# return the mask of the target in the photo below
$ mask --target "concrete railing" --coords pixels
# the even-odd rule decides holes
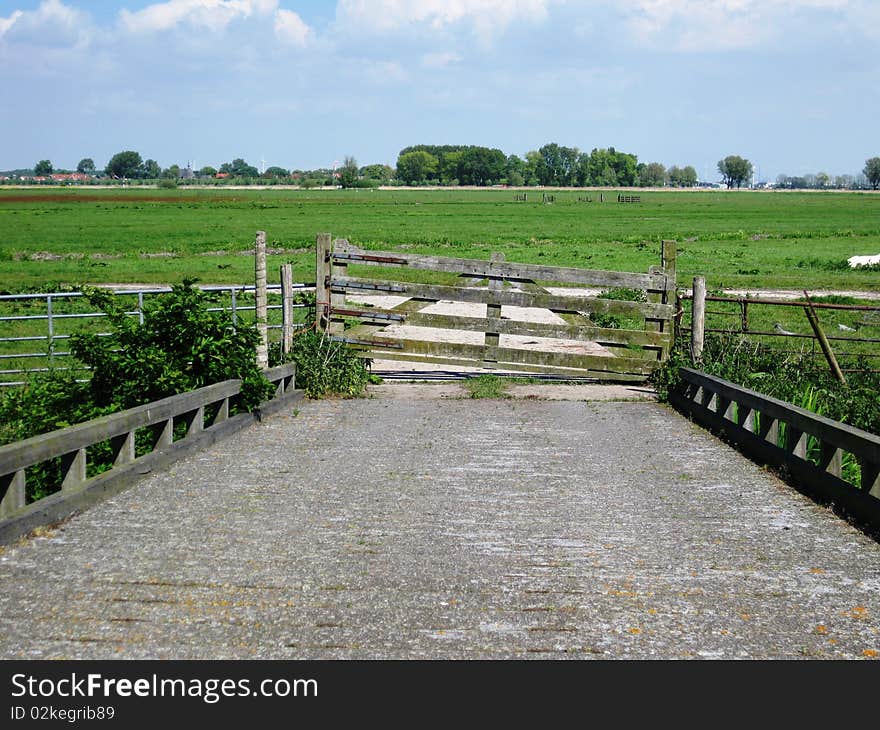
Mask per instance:
[[[681,368],[681,385],[670,394],[670,402],[680,411],[701,425],[709,428],[760,462],[777,468],[799,489],[825,502],[834,504],[861,521],[880,528],[880,437],[821,416],[807,410],[695,370]],[[845,460],[851,467],[845,471]]]
[[[241,380],[229,380],[0,447],[0,543],[13,539],[38,525],[58,520],[96,501],[106,494],[119,491],[141,476],[254,421],[263,413],[278,410],[284,403],[302,396],[294,389],[295,365],[287,364],[265,371],[266,378],[276,386],[274,398],[263,404],[253,413],[244,413],[230,417],[230,401],[240,393]],[[62,459],[60,491],[27,505],[27,469],[57,458]],[[87,477],[87,448],[104,443],[110,443],[113,459],[111,468],[91,478]],[[150,452],[136,457],[135,440],[139,431],[149,435]],[[178,440],[174,439],[176,425],[185,424],[185,429],[178,428]]]

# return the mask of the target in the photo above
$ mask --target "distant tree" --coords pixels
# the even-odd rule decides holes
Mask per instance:
[[[384,183],[392,179],[394,171],[390,166],[382,164],[371,164],[361,168],[359,172],[360,176],[369,180],[375,180]]]
[[[139,177],[144,173],[143,162],[140,154],[134,151],[124,151],[114,155],[106,165],[105,171],[108,176],[119,178],[134,178]]]
[[[567,186],[575,184],[580,153],[577,148],[571,148],[552,143],[548,143],[540,148],[538,152],[543,163],[536,172],[541,185]]]
[[[355,158],[351,156],[346,156],[339,172],[340,175],[339,180],[343,188],[351,188],[357,185],[359,177],[359,167]]]
[[[507,169],[506,169],[508,184],[515,186],[520,186],[525,183],[527,171],[527,163],[522,159],[516,155],[510,155],[507,159]]]
[[[78,164],[76,169],[78,173],[89,174],[94,174],[96,170],[94,161],[90,158],[83,158]]]
[[[523,173],[527,185],[534,185],[543,184],[541,181],[547,173],[544,169],[546,166],[542,156],[538,151],[533,150],[526,153],[525,158],[525,169]]]
[[[460,153],[459,172],[458,178],[461,184],[481,186],[492,184],[506,176],[507,158],[501,150],[474,146],[466,149]]]
[[[211,166],[205,166],[199,170],[198,177],[209,177],[213,178],[217,174],[217,170]]]
[[[283,168],[276,166],[272,166],[267,168],[263,175],[264,178],[274,179],[281,178],[285,178],[289,176],[289,172]]]
[[[667,178],[667,171],[663,164],[656,162],[645,164],[638,173],[639,184],[644,187],[663,187]]]
[[[864,168],[863,173],[868,182],[875,191],[880,185],[880,157],[874,157],[867,160]]]
[[[143,169],[142,176],[148,179],[159,179],[162,175],[161,169],[158,163],[152,159],[148,159],[143,164]]]
[[[751,177],[753,172],[753,167],[751,162],[739,156],[731,155],[718,162],[718,170],[722,175],[723,181],[731,190],[734,186],[739,189],[743,183],[748,181]]]
[[[438,161],[435,156],[427,152],[420,150],[403,153],[398,157],[397,164],[398,177],[408,184],[423,182],[438,171]]]
[[[669,184],[675,187],[693,187],[697,181],[697,174],[695,169],[691,166],[687,166],[683,168],[674,165],[668,169],[667,174],[668,174]]]
[[[461,163],[464,152],[460,150],[455,151],[447,151],[442,157],[438,157],[438,171],[440,179],[443,184],[458,184],[461,173]]]
[[[830,180],[830,174],[823,172],[819,172],[816,176],[816,187],[822,189],[828,187]]]
[[[681,169],[678,186],[688,188],[693,187],[698,183],[698,177],[696,169],[692,165],[688,165]]]
[[[175,180],[180,177],[180,168],[178,164],[174,164],[162,171],[161,176],[164,179],[170,179]]]
[[[221,165],[220,172],[227,173],[234,177],[249,178],[255,178],[259,176],[259,172],[256,167],[249,165],[243,158],[236,158],[230,163],[224,163]]]
[[[52,163],[48,160],[40,160],[34,167],[34,174],[37,176],[47,176],[52,174],[54,170]]]

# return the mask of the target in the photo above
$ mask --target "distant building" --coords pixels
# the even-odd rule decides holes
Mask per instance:
[[[75,173],[57,173],[50,175],[50,179],[54,182],[61,183],[81,183],[90,181],[93,177],[84,173],[77,172]]]
[[[185,180],[193,179],[196,177],[195,173],[191,166],[186,167],[181,169],[179,175],[181,179],[187,179]]]
[[[229,177],[230,177],[230,173],[224,172],[219,172],[215,174],[215,178],[218,179],[225,179]]]

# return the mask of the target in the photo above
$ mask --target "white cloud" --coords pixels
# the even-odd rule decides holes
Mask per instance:
[[[125,28],[132,32],[153,32],[170,30],[183,23],[215,32],[224,30],[229,24],[236,20],[253,16],[268,15],[278,8],[278,0],[168,0],[165,2],[152,4],[138,11],[133,12],[123,9],[120,13],[120,21]]]
[[[680,51],[695,52],[734,50],[753,48],[781,35],[799,18],[813,12],[834,13],[854,25],[871,3],[867,0],[633,0],[625,14],[630,28],[639,42]]]
[[[2,37],[16,22],[24,13],[20,10],[14,10],[8,18],[4,18],[0,17],[0,37]]]
[[[313,35],[313,31],[302,19],[296,12],[283,9],[279,9],[275,15],[274,28],[276,36],[283,41],[289,44],[300,47],[307,45]]]
[[[419,26],[435,30],[462,23],[470,24],[481,38],[488,39],[502,31],[515,22],[540,22],[546,19],[548,7],[554,0],[339,0],[337,7],[337,19],[341,24],[376,32],[389,32],[413,26]]]
[[[92,32],[92,27],[87,14],[74,7],[66,5],[60,0],[43,0],[36,10],[26,11],[16,10],[7,18],[0,18],[0,38],[13,42],[50,47],[66,47],[83,48],[90,43]]]
[[[444,68],[452,64],[459,63],[462,59],[458,54],[451,52],[438,52],[434,53],[429,53],[422,56],[421,61],[422,66],[429,68]]]

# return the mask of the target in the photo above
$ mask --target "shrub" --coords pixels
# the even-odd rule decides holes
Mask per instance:
[[[124,409],[225,380],[242,379],[240,404],[249,411],[271,395],[272,389],[256,363],[257,332],[251,327],[236,328],[227,312],[208,312],[207,294],[193,287],[194,281],[186,280],[180,285],[175,285],[170,294],[156,298],[144,311],[143,324],[125,313],[109,292],[88,288],[85,293],[90,302],[106,313],[114,331],[110,337],[99,337],[93,334],[81,334],[71,337],[71,350],[76,357],[94,370],[89,386],[90,399],[98,407],[117,406]]]
[[[326,335],[310,329],[294,337],[292,352],[290,359],[296,363],[296,384],[311,398],[318,398],[327,395],[338,395],[346,397],[357,397],[363,395],[367,384],[374,381],[368,370],[371,360],[359,357],[342,343],[335,342]]]
[[[112,293],[87,289],[87,299],[106,313],[114,331],[108,338],[82,334],[71,337],[71,349],[75,356],[94,369],[90,382],[80,383],[70,371],[52,371],[34,376],[24,388],[7,390],[0,394],[0,444],[17,441],[217,382],[230,379],[242,379],[241,397],[236,408],[250,410],[272,394],[272,387],[256,364],[256,331],[251,328],[236,329],[226,312],[209,312],[206,295],[186,281],[145,308],[143,323],[127,314],[114,302]],[[60,459],[53,459],[29,470],[27,481],[28,500],[38,499],[58,490],[62,478]],[[110,467],[114,458],[111,447],[105,442],[89,448],[89,477]],[[137,453],[149,451],[149,433],[138,434]]]

